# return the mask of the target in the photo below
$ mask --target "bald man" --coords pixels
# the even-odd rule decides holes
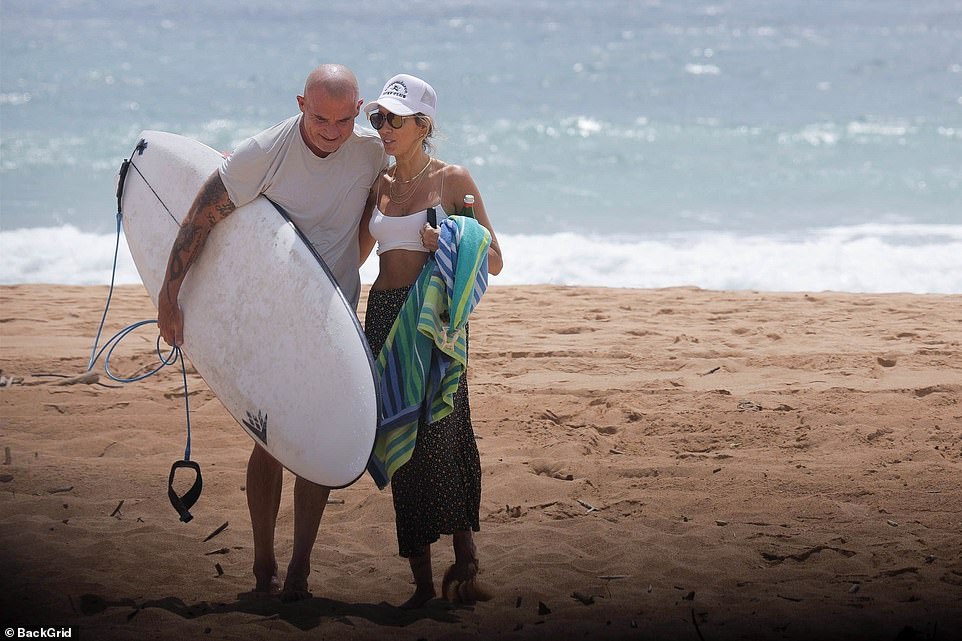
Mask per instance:
[[[378,135],[354,126],[362,102],[354,74],[347,67],[333,64],[320,66],[308,75],[303,94],[296,97],[300,113],[242,142],[201,187],[172,247],[165,278],[159,294],[158,319],[160,334],[170,346],[183,344],[183,313],[178,302],[180,288],[192,264],[198,258],[213,227],[239,207],[263,195],[282,208],[329,266],[348,301],[356,307],[360,292],[358,228],[370,187],[388,163]],[[283,467],[256,443],[248,463],[246,491],[253,531],[255,596],[270,595],[279,590],[278,568],[274,550],[274,534],[281,496]],[[309,598],[310,558],[330,489],[297,477],[294,490],[294,546],[280,598],[289,601]],[[186,313],[205,313],[200,308]]]

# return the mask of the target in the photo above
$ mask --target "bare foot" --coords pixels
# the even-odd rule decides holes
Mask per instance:
[[[470,605],[480,601],[487,601],[493,598],[492,592],[478,580],[478,564],[476,559],[472,562],[462,562],[451,565],[445,574],[442,583],[442,591],[444,598],[449,600],[453,603]]]
[[[278,577],[277,565],[275,560],[271,559],[269,562],[260,564],[255,562],[253,569],[253,573],[255,577],[255,586],[252,592],[269,593],[275,593],[279,591],[280,583]]]
[[[263,586],[258,582],[254,589],[247,592],[239,593],[237,596],[238,600],[262,600],[274,598],[280,593],[280,583],[278,577],[274,576]]]
[[[437,596],[437,595],[432,585],[430,590],[418,588],[412,596],[405,602],[398,607],[405,610],[418,609],[422,607]]]
[[[310,592],[306,574],[292,572],[289,568],[281,595],[281,601],[287,603],[300,601],[312,598],[313,594]]]

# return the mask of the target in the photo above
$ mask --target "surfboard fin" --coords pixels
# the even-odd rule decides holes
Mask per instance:
[[[168,496],[172,505],[179,515],[182,522],[186,523],[192,520],[192,516],[189,511],[199,498],[201,493],[203,484],[202,477],[199,465],[195,462],[186,460],[182,460],[174,463],[171,467],[168,484]],[[177,470],[182,468],[187,468],[195,471],[195,479],[191,488],[181,496],[178,496],[173,487],[173,484]]]

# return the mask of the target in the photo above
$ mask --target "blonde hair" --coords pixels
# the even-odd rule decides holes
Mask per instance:
[[[435,126],[432,118],[419,112],[418,114],[415,114],[415,121],[419,127],[427,127],[428,131],[427,132],[422,140],[422,147],[429,155],[434,153],[436,149],[434,142],[435,134]]]

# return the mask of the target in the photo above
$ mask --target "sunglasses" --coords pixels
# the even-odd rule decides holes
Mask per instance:
[[[378,111],[374,111],[369,117],[372,127],[376,130],[381,130],[386,121],[393,129],[400,129],[403,125],[406,118],[410,118],[415,116],[402,116],[388,112],[386,113]]]

